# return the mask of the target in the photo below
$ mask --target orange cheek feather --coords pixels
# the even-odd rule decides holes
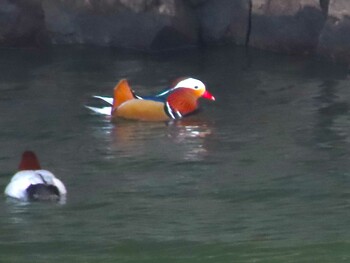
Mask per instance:
[[[131,119],[147,121],[165,121],[170,119],[168,115],[164,112],[164,103],[150,100],[144,100],[134,99],[125,102],[118,107],[113,113],[113,117],[121,117],[127,119]]]

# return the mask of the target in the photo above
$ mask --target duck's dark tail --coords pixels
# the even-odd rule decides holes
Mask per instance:
[[[42,183],[38,184],[31,184],[27,189],[28,201],[59,201],[60,197],[59,191],[57,187],[53,185],[45,184],[40,184]]]

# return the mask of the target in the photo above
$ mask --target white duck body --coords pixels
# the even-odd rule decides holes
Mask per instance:
[[[60,195],[60,200],[65,199],[67,192],[66,188],[62,182],[62,181],[57,178],[50,172],[46,170],[24,170],[16,173],[12,178],[10,182],[5,189],[5,195],[14,198],[24,201],[28,201],[28,197],[27,190],[29,186],[38,184],[51,185],[57,187]]]

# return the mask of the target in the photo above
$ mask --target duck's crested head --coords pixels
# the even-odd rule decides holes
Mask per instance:
[[[33,151],[27,151],[23,152],[21,161],[19,165],[18,170],[22,171],[25,170],[37,170],[41,169],[38,159],[36,155]]]
[[[215,97],[210,93],[206,90],[206,88],[205,84],[201,81],[197,79],[193,78],[185,78],[177,83],[173,89],[181,88],[185,88],[193,90],[194,94],[199,98],[202,97],[211,100],[215,101]]]

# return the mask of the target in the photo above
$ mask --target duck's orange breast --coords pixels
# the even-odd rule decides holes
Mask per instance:
[[[130,119],[148,121],[165,121],[170,120],[169,116],[166,113],[164,109],[164,103],[150,100],[131,99],[127,101],[122,104],[116,109],[114,110],[113,114],[113,118],[117,117],[121,117],[126,119]]]
[[[196,110],[198,106],[197,103],[198,98],[199,98],[193,90],[186,88],[179,88],[173,92],[168,96],[167,100],[172,109],[173,109],[179,112],[184,116]]]

